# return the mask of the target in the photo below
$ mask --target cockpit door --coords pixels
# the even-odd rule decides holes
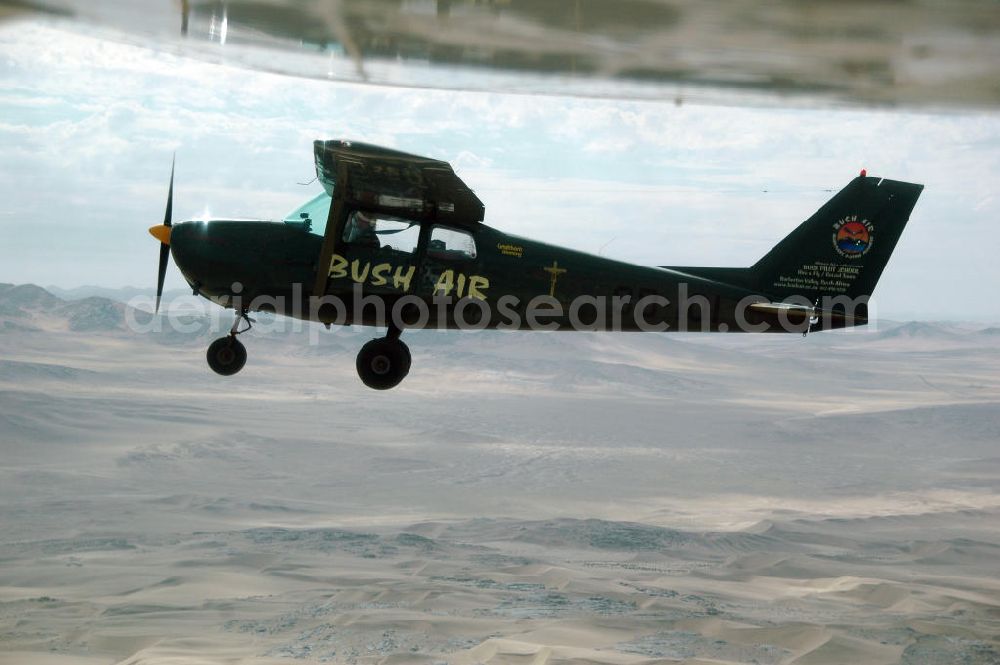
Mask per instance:
[[[340,293],[351,291],[355,284],[361,285],[362,294],[385,295],[400,295],[413,292],[415,288],[419,253],[421,225],[414,221],[362,210],[353,210],[348,214],[338,246],[338,251],[333,254],[329,267],[330,291]]]

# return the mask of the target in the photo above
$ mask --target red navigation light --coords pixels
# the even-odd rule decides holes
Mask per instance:
[[[860,172],[860,177],[866,177],[867,173],[867,170],[863,168],[862,168]]]

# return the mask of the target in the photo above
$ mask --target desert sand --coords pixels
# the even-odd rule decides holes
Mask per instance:
[[[0,285],[0,662],[20,665],[226,663],[737,663],[831,665],[841,663],[1000,664],[1000,336],[995,327],[938,323],[884,323],[872,330],[799,336],[407,333],[414,369],[400,388],[384,394],[364,389],[354,372],[354,354],[372,331],[281,331],[265,321],[243,338],[251,357],[241,375],[217,378],[203,362],[211,331],[134,333],[125,328],[124,305],[100,298],[66,302],[36,287]]]

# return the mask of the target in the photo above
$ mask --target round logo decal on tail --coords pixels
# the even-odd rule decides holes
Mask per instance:
[[[873,226],[869,221],[860,219],[855,215],[843,219],[834,224],[833,244],[835,249],[841,256],[851,259],[858,258],[868,253],[874,241]]]

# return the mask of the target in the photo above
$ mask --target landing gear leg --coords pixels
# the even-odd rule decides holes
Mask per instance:
[[[356,365],[359,376],[366,386],[379,390],[387,390],[399,384],[408,373],[411,365],[411,355],[407,345],[400,340],[401,330],[391,325],[386,336],[369,341],[361,349],[357,357]]]
[[[252,321],[248,316],[245,308],[238,315],[228,335],[214,341],[209,347],[207,353],[207,361],[212,370],[221,375],[226,376],[234,375],[242,369],[247,359],[247,352],[243,344],[237,339],[237,335],[247,331],[252,327]],[[240,329],[240,323],[246,321],[246,328]]]
[[[402,330],[391,324],[387,330],[386,338],[398,342],[405,354],[405,369],[403,375],[404,379],[410,369],[412,359],[410,351],[407,345],[400,340]]]

